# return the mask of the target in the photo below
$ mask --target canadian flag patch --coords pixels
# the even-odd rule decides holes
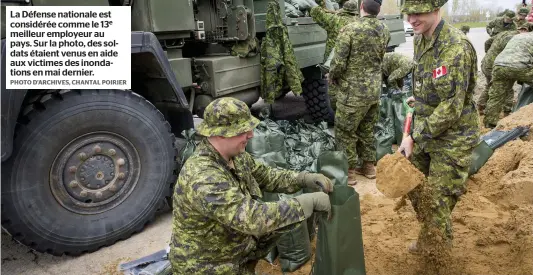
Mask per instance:
[[[447,74],[447,70],[446,66],[442,66],[433,70],[433,78],[436,79],[441,77]]]

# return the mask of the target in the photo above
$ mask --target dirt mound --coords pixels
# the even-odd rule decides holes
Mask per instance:
[[[510,130],[519,126],[523,126],[528,127],[533,130],[533,102],[521,108],[517,111],[511,115],[504,118],[499,121],[496,127],[497,130]],[[526,139],[533,140],[533,133],[530,133]]]
[[[415,187],[425,181],[425,177],[424,174],[418,170],[415,166],[400,153],[397,152],[393,154],[388,154],[378,161],[377,165],[376,184],[378,190],[388,197],[391,198],[397,198],[405,195]]]

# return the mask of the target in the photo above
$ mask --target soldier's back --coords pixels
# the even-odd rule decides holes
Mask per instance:
[[[517,34],[511,38],[507,44],[504,49],[496,58],[493,65],[516,68],[533,68],[533,35],[532,31],[527,33]]]
[[[365,76],[369,72],[381,72],[381,66],[388,42],[390,41],[390,32],[387,26],[384,24],[374,16],[366,16],[345,26],[341,31],[345,36],[351,40],[350,59],[347,68],[346,74],[358,74],[358,72],[364,72]]]

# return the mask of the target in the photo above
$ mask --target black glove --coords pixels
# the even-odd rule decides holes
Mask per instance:
[[[300,204],[303,210],[306,219],[310,217],[314,212],[327,212],[329,217],[331,210],[331,206],[329,198],[327,194],[320,192],[313,193],[308,193],[297,196],[295,198]]]
[[[311,189],[314,190],[322,189],[323,192],[328,193],[332,191],[333,191],[333,184],[331,180],[327,177],[321,174],[317,173],[311,173],[304,171],[299,174],[297,178],[297,181],[302,188],[306,187]]]

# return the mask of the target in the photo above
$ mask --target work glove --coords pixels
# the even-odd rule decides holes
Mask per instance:
[[[302,171],[297,177],[297,181],[301,188],[308,188],[312,190],[317,190],[320,188],[323,192],[328,193],[332,191],[333,191],[333,184],[331,180],[327,177],[321,174],[317,173],[310,173],[306,171]]]
[[[329,198],[327,194],[320,192],[316,192],[314,193],[308,193],[300,195],[294,197],[300,204],[303,210],[306,219],[310,217],[314,212],[324,212],[328,213],[329,218],[331,211],[331,206]]]

